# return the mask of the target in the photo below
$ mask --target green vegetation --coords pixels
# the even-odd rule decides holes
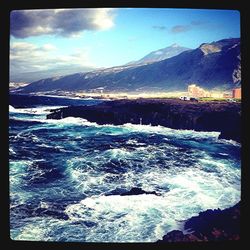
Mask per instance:
[[[228,98],[220,98],[216,97],[218,98],[212,97],[202,97],[198,99],[200,100],[198,101],[210,101],[223,102],[227,101]]]
[[[236,102],[241,102],[241,99],[235,98],[220,98],[216,97],[218,98],[210,97],[203,97],[198,99],[200,100],[198,101],[203,102],[201,101],[207,102],[211,102],[209,101],[214,102],[212,101],[217,102],[230,102],[230,100],[232,100]]]

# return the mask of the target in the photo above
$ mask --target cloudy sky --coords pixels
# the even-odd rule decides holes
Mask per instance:
[[[36,72],[42,72],[49,77],[54,74],[61,75],[87,70],[94,68],[107,67],[122,65],[141,58],[152,51],[163,48],[175,43],[185,47],[196,48],[202,43],[215,41],[226,38],[235,37],[240,37],[240,12],[231,10],[207,10],[151,8],[110,8],[92,9],[54,9],[32,10],[20,10],[12,11],[10,17],[10,70],[11,80],[27,81],[26,75],[32,76],[31,72],[35,72],[34,79],[40,75]]]

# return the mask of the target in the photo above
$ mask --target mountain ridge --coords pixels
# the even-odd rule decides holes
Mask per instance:
[[[151,63],[167,59],[177,55],[187,50],[191,50],[189,49],[191,48],[183,47],[175,43],[167,47],[153,51],[148,54],[140,59],[139,60],[128,63],[125,65],[135,65]]]
[[[41,91],[55,91],[59,90],[66,91],[83,91],[92,92],[101,89],[106,92],[139,92],[143,91],[147,92],[168,91],[182,91],[187,89],[188,84],[192,83],[196,83],[200,86],[210,90],[219,88],[224,90],[228,90],[234,88],[236,84],[241,81],[240,52],[240,38],[229,38],[210,43],[203,43],[197,49],[187,50],[170,58],[149,64],[137,65],[127,65],[97,70],[85,73],[78,73],[70,75],[62,76],[58,78],[49,78],[40,80],[32,83],[22,88],[18,89],[21,93],[29,93]]]

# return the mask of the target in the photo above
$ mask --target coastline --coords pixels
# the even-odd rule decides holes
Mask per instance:
[[[137,99],[135,100],[114,100],[91,106],[71,106],[54,110],[51,114],[47,115],[47,119],[60,119],[68,117],[78,117],[83,118],[91,122],[95,122],[100,125],[107,124],[120,125],[128,123],[146,125],[158,126],[158,125],[174,129],[183,129],[210,132],[220,132],[219,139],[233,140],[237,142],[241,141],[240,135],[241,119],[241,107],[240,103],[219,102],[196,102],[184,101],[176,99]]]
[[[185,115],[187,111],[190,117],[200,114],[203,109],[208,113],[219,112],[225,112],[228,108],[233,107],[234,112],[238,110],[238,104],[232,103],[217,104],[206,107],[204,107],[204,103],[200,103],[186,102],[178,100],[146,100],[140,99],[135,101],[125,100],[103,103],[89,107],[87,106],[70,106],[66,108],[57,108],[55,112],[51,113],[57,116],[58,114],[72,116],[74,112],[78,112],[86,111],[89,116],[94,109],[94,112],[100,111],[107,112],[106,115],[109,114],[108,111],[114,114],[114,119],[120,119],[122,114],[127,119],[132,119],[128,112],[130,111],[138,118],[142,114],[147,117],[148,114],[150,119],[154,119],[158,116],[153,116],[151,111],[161,113],[159,114],[164,114],[166,106],[167,108],[170,104],[170,111],[180,111],[180,114]],[[237,227],[232,229],[235,233],[231,235],[226,232],[226,237],[224,228],[218,228],[216,225],[217,219],[215,220],[215,224],[209,224],[211,214],[215,214],[215,216],[224,214],[224,210],[212,208],[216,210],[208,210],[204,212],[200,212],[199,216],[194,216],[189,219],[190,214],[184,218],[188,219],[182,222],[183,227],[177,228],[178,230],[171,231],[164,235],[162,240],[158,240],[158,242],[172,242],[195,241],[210,241],[237,240],[239,239],[239,235]],[[200,229],[205,231],[209,236],[206,236],[199,228],[195,231],[189,233],[190,227],[185,228],[185,226],[189,221],[193,221],[196,217],[201,218],[198,224],[204,226]],[[153,190],[147,191],[138,189],[136,190],[132,188],[130,191],[120,194],[122,196],[146,193],[144,194],[156,194]],[[144,120],[141,121],[137,119],[133,121],[136,124],[144,123]],[[103,117],[99,117],[95,112],[93,119],[100,119]],[[165,232],[164,231],[154,240],[160,239]],[[228,219],[223,221],[223,226],[228,225]],[[140,128],[143,127],[151,129],[149,126],[140,126],[134,125]],[[107,115],[107,119],[111,119],[111,117]],[[50,121],[47,122],[57,122],[56,120]],[[59,214],[55,214],[55,216],[62,216]],[[64,119],[60,122],[64,123]],[[231,221],[232,218],[227,217]],[[216,138],[219,134],[217,132]],[[154,109],[160,109],[157,111]],[[237,213],[231,216],[237,215]],[[194,226],[198,226],[193,223]],[[203,223],[205,220],[206,224]],[[172,106],[173,110],[171,110]]]
[[[174,230],[170,232],[163,236],[162,240],[159,240],[155,243],[180,242],[192,242],[215,241],[225,241],[240,240],[240,209],[241,203],[240,201],[233,206],[223,210],[217,209],[214,210],[210,209],[203,212],[200,212],[198,216],[192,217],[185,222],[184,227],[184,232],[179,230]]]

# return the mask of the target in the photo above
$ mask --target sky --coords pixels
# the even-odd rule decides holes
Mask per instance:
[[[240,37],[240,13],[235,10],[214,10],[151,8],[98,8],[88,9],[54,9],[32,10],[15,10],[10,13],[10,80],[25,73],[44,71],[49,77],[53,74],[63,75],[74,71],[78,72],[98,68],[104,68],[122,65],[141,58],[153,51],[167,47],[175,43],[181,46],[195,49],[203,43],[208,43],[222,39]]]

